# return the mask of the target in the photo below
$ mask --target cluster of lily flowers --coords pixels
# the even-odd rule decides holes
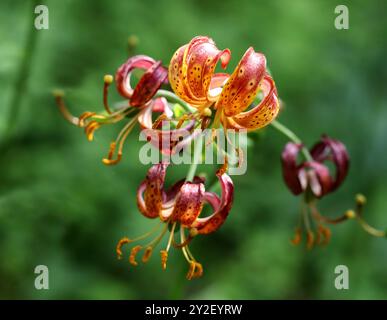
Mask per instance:
[[[275,119],[280,111],[280,102],[275,84],[266,66],[266,57],[250,48],[246,51],[232,74],[214,71],[219,61],[224,70],[230,61],[231,53],[229,49],[219,50],[213,40],[204,36],[198,36],[179,48],[173,55],[168,68],[164,67],[161,62],[144,55],[133,56],[118,68],[115,77],[108,75],[104,76],[103,99],[104,111],[97,112],[86,111],[78,117],[72,115],[64,102],[63,93],[58,91],[54,94],[60,111],[67,120],[74,125],[83,128],[89,141],[93,140],[95,131],[104,125],[127,122],[111,144],[107,156],[102,160],[105,165],[117,164],[122,158],[125,141],[137,123],[161,141],[170,140],[172,135],[184,130],[191,132],[196,128],[222,129],[227,134],[227,129],[254,131],[271,124],[290,138],[289,131]],[[151,219],[160,219],[162,223],[148,233],[133,239],[125,237],[118,242],[116,250],[119,259],[123,257],[122,246],[156,235],[149,243],[132,247],[129,256],[130,265],[136,266],[138,253],[143,250],[142,262],[147,262],[155,248],[169,231],[167,246],[160,251],[162,268],[166,269],[169,250],[172,246],[181,250],[189,265],[187,279],[199,278],[203,273],[203,267],[194,257],[188,245],[196,236],[209,234],[218,230],[226,220],[232,208],[234,192],[234,185],[227,171],[227,160],[215,173],[221,188],[221,195],[205,190],[205,179],[191,174],[167,188],[163,185],[169,163],[163,161],[152,166],[137,191],[137,206],[142,215]],[[356,207],[337,218],[330,218],[320,213],[316,205],[317,201],[334,191],[342,184],[348,172],[349,160],[347,150],[342,142],[324,136],[310,151],[297,138],[286,144],[281,157],[284,181],[294,195],[303,195],[300,223],[297,227],[292,243],[298,245],[306,234],[306,248],[312,248],[315,244],[328,244],[331,234],[327,224],[336,224],[355,217],[367,232],[383,238],[387,234],[370,226],[362,219],[362,210],[366,200],[363,195],[356,195]],[[109,87],[114,81],[118,92],[126,100],[110,106],[108,99]],[[144,71],[136,85],[132,86],[132,74],[140,69]],[[202,210],[207,203],[212,210],[212,214],[201,218]],[[157,143],[161,153],[171,153],[171,148],[165,149]],[[334,173],[329,169],[328,162],[333,163]],[[166,131],[163,124],[166,120],[170,125]],[[181,239],[175,240],[175,234],[179,234]],[[303,156],[304,160],[298,161],[299,156]]]

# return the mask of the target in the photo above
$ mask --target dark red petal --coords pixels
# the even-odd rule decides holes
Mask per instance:
[[[130,105],[137,107],[141,106],[147,103],[152,98],[163,83],[167,79],[168,73],[167,69],[162,66],[160,61],[157,62],[150,68],[145,72],[136,86],[133,92],[132,98],[130,100]]]
[[[140,211],[143,215],[149,218],[155,218],[159,216],[161,212],[163,199],[164,195],[164,182],[166,171],[168,164],[164,163],[161,163],[154,165],[149,169],[145,180],[141,183],[139,188],[137,192],[137,204]]]
[[[163,83],[167,81],[168,74],[167,69],[162,66],[160,61],[158,62],[151,58],[143,55],[139,55],[130,58],[116,71],[116,84],[118,92],[124,97],[130,99],[130,104],[137,107],[146,104],[154,95]],[[132,72],[135,68],[146,70],[134,90],[131,86],[130,79]]]
[[[336,171],[335,178],[332,183],[331,190],[329,191],[333,191],[339,187],[346,177],[348,172],[349,166],[349,158],[348,153],[344,144],[338,140],[332,139],[326,136],[321,137],[321,142],[318,143],[312,148],[311,153],[313,159],[321,163],[328,161],[332,161],[335,166]]]
[[[315,161],[307,162],[303,165],[303,169],[299,172],[301,176],[305,172],[306,176],[307,185],[311,190],[316,197],[321,197],[330,192],[332,187],[332,179],[328,168],[324,165]],[[302,181],[302,177],[299,176],[301,181]]]
[[[221,186],[222,192],[220,202],[218,197],[212,193],[206,192],[204,198],[214,209],[214,213],[210,216],[205,218],[197,218],[195,222],[191,225],[197,229],[199,234],[207,234],[211,233],[215,231],[223,224],[227,217],[231,209],[233,202],[234,188],[233,183],[231,179],[226,173],[218,176]]]
[[[137,55],[130,58],[122,65],[118,69],[116,73],[115,79],[118,92],[124,97],[130,99],[133,93],[133,89],[130,84],[130,79],[131,73],[135,68],[147,70],[153,66],[156,61],[150,57],[143,55]]]
[[[176,199],[173,211],[171,217],[171,221],[179,221],[182,225],[186,227],[190,227],[197,218],[201,212],[203,206],[204,184],[201,182],[185,182],[181,187]]]
[[[301,144],[297,144],[290,142],[286,144],[281,156],[282,168],[283,177],[286,184],[290,190],[293,194],[297,195],[303,192],[304,190],[300,182],[299,177],[299,172],[301,168],[300,165],[297,165],[297,157],[301,150],[303,146]]]

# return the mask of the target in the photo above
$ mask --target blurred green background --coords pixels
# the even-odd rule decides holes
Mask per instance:
[[[203,278],[189,282],[185,280],[187,266],[180,252],[171,253],[167,271],[162,272],[157,252],[146,265],[133,268],[125,261],[116,261],[115,244],[123,236],[136,236],[150,229],[155,223],[139,214],[135,201],[135,193],[147,170],[138,160],[138,133],[134,132],[125,150],[124,161],[114,167],[106,167],[100,162],[120,127],[99,129],[94,143],[88,143],[81,130],[71,126],[62,119],[51,96],[51,90],[58,87],[66,90],[68,104],[74,113],[102,109],[102,76],[112,72],[128,58],[127,38],[134,34],[140,39],[135,52],[149,55],[167,64],[174,51],[196,35],[208,35],[215,40],[219,48],[230,48],[232,52],[231,71],[249,45],[265,54],[285,107],[279,119],[297,132],[309,146],[324,132],[345,142],[351,155],[350,174],[338,192],[327,197],[320,205],[327,215],[337,215],[352,206],[354,193],[363,192],[369,199],[364,216],[373,225],[387,227],[387,151],[386,147],[387,91],[386,1],[217,1],[102,1],[43,1],[49,8],[49,30],[36,31],[33,27],[33,3],[28,1],[2,0],[0,6],[0,267],[0,298],[67,299],[144,299],[148,298],[237,299],[358,299],[387,299],[387,240],[374,238],[364,233],[354,221],[333,228],[333,237],[330,246],[309,251],[290,245],[297,219],[299,199],[291,195],[282,182],[279,157],[286,139],[270,127],[253,136],[254,146],[248,153],[248,174],[234,177],[236,190],[234,207],[225,225],[216,234],[196,238],[190,247],[205,269]],[[39,264],[48,265],[50,272],[50,291],[34,289],[34,267]],[[338,291],[334,286],[334,267],[341,264],[348,265],[350,273],[350,289]],[[334,9],[340,3],[349,7],[350,30],[336,30]],[[187,168],[173,168],[168,175],[169,182],[182,177]]]

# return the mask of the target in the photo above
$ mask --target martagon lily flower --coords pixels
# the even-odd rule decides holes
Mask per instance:
[[[347,174],[349,166],[349,159],[347,151],[344,145],[340,141],[324,136],[320,140],[311,150],[312,161],[305,161],[298,164],[297,159],[304,145],[290,142],[285,147],[282,153],[282,166],[284,179],[286,184],[292,193],[296,195],[304,194],[299,225],[296,229],[296,233],[295,238],[291,241],[295,244],[299,244],[301,240],[302,228],[302,224],[304,224],[307,236],[307,247],[312,248],[314,244],[328,244],[331,234],[330,229],[324,226],[323,222],[337,223],[345,220],[346,217],[338,219],[332,219],[322,216],[316,206],[316,200],[337,189],[343,182]],[[334,177],[325,162],[331,161],[336,171]],[[316,240],[311,224],[310,217],[316,222],[317,226]]]
[[[104,78],[103,99],[104,111],[99,113],[87,111],[78,117],[73,116],[69,111],[64,102],[62,93],[58,91],[54,93],[59,108],[64,117],[72,124],[84,128],[88,140],[92,141],[94,137],[94,132],[103,125],[110,124],[114,124],[125,119],[129,118],[129,120],[112,143],[107,158],[103,159],[103,163],[107,165],[115,164],[121,161],[124,143],[129,134],[138,121],[142,129],[148,129],[159,139],[156,141],[163,141],[170,138],[173,130],[162,130],[159,120],[153,120],[152,116],[158,114],[160,118],[172,118],[173,112],[166,99],[162,97],[158,98],[154,98],[155,94],[162,84],[168,83],[167,75],[167,69],[162,66],[160,61],[156,61],[148,56],[138,55],[128,59],[125,63],[118,68],[115,77],[116,86],[120,95],[128,100],[123,102],[118,103],[118,108],[112,109],[108,103],[108,89],[113,81],[113,76],[107,74]],[[133,71],[138,69],[146,70],[133,90],[131,84],[131,78]],[[192,130],[194,124],[192,120],[180,130]],[[179,134],[179,128],[176,128],[174,134]],[[118,147],[116,158],[113,160],[116,149]],[[164,152],[168,152],[171,150],[160,150]],[[179,127],[183,125],[180,121]],[[153,136],[152,140],[156,140]]]
[[[279,103],[276,86],[272,78],[266,70],[266,57],[261,53],[255,52],[252,46],[248,49],[231,75],[224,73],[215,73],[215,68],[220,59],[222,68],[226,68],[231,57],[230,49],[219,50],[212,39],[204,36],[199,36],[194,38],[187,44],[177,49],[170,62],[169,69],[169,81],[174,92],[182,99],[199,110],[203,110],[212,106],[217,110],[214,121],[215,128],[220,122],[225,129],[231,128],[236,130],[245,129],[250,131],[264,127],[276,118],[279,110]],[[256,101],[259,94],[263,95],[260,101],[256,106],[249,107]]]
[[[154,230],[134,239],[124,238],[119,241],[116,250],[119,260],[122,256],[122,245],[142,240],[149,237],[161,229],[158,235],[147,244],[134,246],[131,250],[129,261],[134,266],[138,265],[136,255],[144,248],[143,263],[148,261],[153,251],[168,231],[170,232],[166,248],[160,251],[162,268],[166,270],[168,254],[171,246],[182,250],[183,254],[190,266],[186,278],[190,280],[201,276],[203,272],[203,267],[193,256],[188,245],[195,236],[209,234],[216,231],[225,221],[232,207],[234,188],[232,180],[225,172],[225,168],[218,170],[217,174],[221,187],[221,197],[214,193],[205,190],[204,181],[201,177],[195,177],[192,182],[183,180],[178,181],[170,189],[165,189],[164,182],[168,163],[159,163],[150,168],[145,180],[140,185],[137,194],[137,204],[140,211],[145,217],[152,219],[160,219],[162,223],[156,226]],[[213,211],[211,215],[204,217],[200,217],[204,204],[209,204]],[[175,229],[180,227],[180,242],[175,241]]]
[[[297,159],[302,150],[303,145],[290,142],[286,145],[282,153],[282,167],[284,180],[291,192],[295,195],[303,194],[302,205],[299,224],[296,230],[295,236],[291,243],[296,245],[301,242],[303,226],[305,228],[307,237],[307,248],[312,248],[314,244],[326,244],[330,241],[331,231],[323,224],[336,224],[356,217],[362,227],[369,233],[380,237],[384,237],[385,233],[375,229],[367,224],[362,218],[362,209],[366,202],[366,198],[362,194],[355,195],[356,205],[355,210],[347,210],[343,215],[336,218],[332,218],[322,215],[318,209],[316,204],[318,200],[338,189],[346,178],[349,167],[349,157],[345,145],[341,142],[324,135],[319,142],[314,145],[310,152],[312,160],[297,163]],[[317,225],[316,237],[312,227],[313,222]],[[328,162],[331,162],[334,168],[334,173],[329,169]]]

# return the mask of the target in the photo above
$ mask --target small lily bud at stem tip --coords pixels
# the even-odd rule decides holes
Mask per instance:
[[[135,35],[130,35],[128,38],[128,45],[129,49],[133,50],[133,49],[137,47],[139,40],[137,36]]]
[[[356,217],[356,215],[354,211],[355,210],[348,210],[345,212],[345,216],[349,219],[352,219]]]
[[[355,198],[357,204],[362,206],[366,204],[367,200],[365,196],[362,194],[357,194]]]
[[[104,83],[109,84],[111,84],[113,81],[113,76],[111,75],[105,75],[104,78]]]
[[[64,91],[59,89],[55,89],[52,91],[52,95],[55,97],[63,97],[64,95]]]

